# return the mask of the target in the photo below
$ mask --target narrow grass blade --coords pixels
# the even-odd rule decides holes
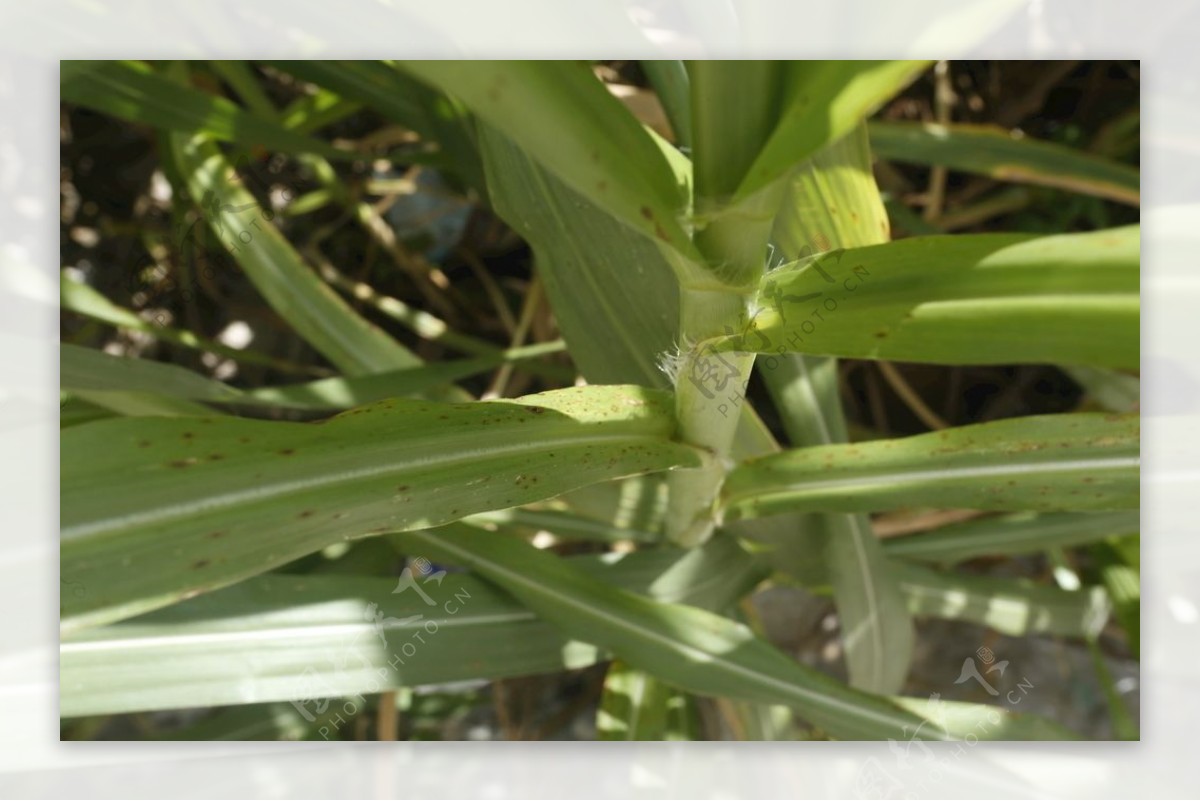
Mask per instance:
[[[332,159],[358,158],[357,154],[336,148],[325,142],[288,129],[268,119],[243,110],[230,101],[178,83],[156,73],[146,64],[134,61],[104,61],[100,62],[79,62],[74,70],[64,67],[61,83],[61,99],[129,121],[146,124],[163,130],[200,133],[217,140],[236,143],[246,148],[261,147],[274,151],[294,153],[317,153]]]
[[[719,350],[768,352],[793,351],[816,354],[956,364],[1035,362],[1135,369],[1139,362],[1139,227],[1133,226],[1087,233],[1032,237],[1025,235],[983,234],[914,238],[871,247],[832,251],[768,273],[760,298],[761,309],[746,332],[717,342]]]
[[[1069,637],[1090,638],[1098,634],[1108,620],[1110,605],[1103,588],[1095,587],[1072,591],[1050,586],[1040,586],[1023,580],[938,572],[912,565],[896,565],[896,571],[911,613],[915,616],[970,621],[1011,636],[1050,634]]]
[[[202,204],[209,226],[272,307],[304,338],[342,371],[354,375],[420,365],[415,356],[380,329],[364,319],[329,288],[300,258],[237,178],[231,165],[209,139],[174,134],[171,138],[172,155],[193,199]]]
[[[738,622],[692,607],[650,600],[600,582],[573,568],[563,560],[519,542],[479,532],[456,531],[452,534],[417,531],[404,536],[434,558],[461,564],[502,587],[535,612],[571,636],[609,649],[630,666],[645,670],[673,686],[692,693],[791,706],[833,736],[843,739],[877,739],[885,737],[945,739],[963,735],[903,712],[891,701],[852,689],[783,655]]]
[[[892,556],[922,561],[949,564],[985,556],[1009,556],[1042,552],[1048,547],[1068,547],[1097,542],[1107,538],[1137,532],[1140,526],[1138,509],[1125,511],[1081,513],[1072,512],[1040,514],[1025,512],[986,518],[945,526],[926,533],[888,538],[883,543],[885,551]]]
[[[1137,508],[1139,501],[1139,417],[1073,414],[1010,419],[899,439],[794,450],[748,462],[732,471],[721,493],[727,517],[734,519],[796,510],[869,511],[922,505],[1003,510],[1093,510]]]
[[[93,288],[75,279],[65,271],[60,275],[60,304],[62,309],[114,326],[140,332],[160,340],[192,349],[214,353],[241,363],[266,366],[290,374],[304,374],[321,373],[313,368],[295,365],[249,350],[238,350],[198,336],[191,332],[157,324],[141,317],[132,311],[114,304]]]
[[[823,147],[847,134],[876,107],[902,89],[927,67],[929,62],[913,61],[799,61],[786,63],[779,120],[768,140],[740,182],[735,201],[749,197],[781,177],[795,165],[805,160]]]
[[[672,128],[676,145],[684,149],[690,149],[692,144],[690,82],[687,70],[683,62],[678,60],[642,60],[641,65],[662,104]]]
[[[728,203],[776,127],[784,62],[764,60],[698,60],[687,63],[687,71],[690,78],[693,148],[697,205]]]
[[[590,665],[603,656],[595,647],[565,639],[558,630],[486,582],[464,573],[426,574],[410,570],[410,580],[356,575],[266,575],[130,620],[65,636],[60,646],[61,713],[64,717],[198,706],[295,701],[295,708],[314,718],[320,700],[409,686],[542,673]],[[578,557],[568,561],[583,574],[627,590],[671,602],[691,602],[699,598],[724,606],[746,590],[741,571],[754,560],[727,540],[708,553],[661,550],[633,554]],[[736,568],[726,575],[710,568],[720,562]]]
[[[954,170],[984,175],[1001,180],[1037,184],[1100,197],[1137,206],[1140,201],[1140,174],[1135,168],[1061,145],[1013,135],[996,127],[962,124],[942,125],[929,123],[871,122],[870,127],[871,144],[878,157],[901,162],[943,166]]]
[[[613,661],[607,672],[597,715],[597,739],[605,741],[672,741],[696,739],[696,720],[688,696],[670,687],[644,671],[631,668],[618,661]]]
[[[676,687],[699,694],[790,705],[835,736],[846,739],[898,736],[919,726],[921,721],[901,712],[888,701],[849,688],[786,657],[738,623],[696,608],[657,603],[598,582],[558,559],[525,544],[479,532],[416,532],[405,536],[435,558],[462,565],[502,587],[543,618],[559,626],[564,633],[610,650],[630,665],[650,673]],[[927,737],[948,736],[926,727]]]
[[[63,631],[115,621],[259,574],[333,543],[386,531],[433,526],[484,511],[523,505],[601,480],[698,464],[700,454],[669,439],[674,426],[669,397],[631,387],[583,387],[532,395],[518,401],[454,405],[393,400],[357,409],[318,425],[223,418],[115,420],[67,429],[61,435],[61,576],[78,582],[85,592],[62,597]]]

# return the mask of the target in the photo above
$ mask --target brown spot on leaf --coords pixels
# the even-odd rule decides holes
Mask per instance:
[[[192,564],[193,569],[201,569],[208,566],[210,563],[210,561],[206,559],[200,559]]]

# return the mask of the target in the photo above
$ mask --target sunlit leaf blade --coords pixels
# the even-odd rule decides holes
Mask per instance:
[[[687,695],[663,683],[649,673],[629,667],[616,660],[608,667],[596,719],[597,739],[608,741],[667,741],[696,739],[694,728],[696,721]]]
[[[812,571],[813,557],[822,558],[827,568],[825,579],[832,583],[849,678],[853,687],[879,693],[897,693],[904,684],[914,649],[914,629],[894,574],[865,514],[828,514],[787,534],[792,543],[779,554],[791,557],[780,566],[801,580]],[[783,202],[773,228],[773,260],[786,261],[838,247],[863,246],[887,241],[888,220],[871,170],[871,160],[864,127],[860,124],[848,135],[822,149],[788,177]],[[778,408],[794,446],[831,445],[848,440],[840,396],[836,359],[795,354],[772,354],[761,357],[756,364]]]
[[[976,739],[1005,741],[1022,740],[1036,741],[1081,739],[1076,733],[1051,720],[1033,715],[1015,713],[1006,708],[984,704],[944,700],[936,695],[929,698],[901,697],[895,699],[900,706],[956,732],[970,743]],[[1024,689],[1015,693],[1014,698],[1020,700],[1028,690]]]
[[[65,636],[60,648],[61,713],[66,716],[270,701],[293,701],[313,716],[319,699],[375,692],[396,687],[533,674],[586,666],[602,656],[594,647],[565,639],[558,630],[485,581],[466,574],[428,575],[410,571],[411,580],[344,575],[266,575],[130,620]],[[573,558],[568,561],[583,574],[663,601],[726,605],[743,592],[754,560],[729,540],[688,552],[666,549],[631,554]],[[724,574],[713,569],[720,563],[732,568]]]
[[[175,82],[154,72],[145,64],[133,61],[105,61],[101,62],[80,62],[77,69],[64,69],[61,84],[61,99],[126,120],[166,130],[203,134],[216,140],[233,142],[247,148],[262,147],[274,151],[297,153],[318,153],[328,158],[341,159],[358,157],[355,153],[338,149],[327,143],[288,129],[269,119],[243,110],[230,101]]]
[[[750,517],[795,510],[868,511],[905,507],[932,506],[1006,510],[1093,510],[1137,508],[1139,501],[1139,417],[1132,416],[1073,414],[1020,418],[963,427],[906,438],[793,450],[755,460],[733,469],[723,489],[722,501],[729,518]]]
[[[964,124],[941,125],[932,123],[880,122],[870,123],[871,146],[879,158],[911,163],[943,166],[955,170],[985,175],[1001,180],[1038,184],[1101,197],[1138,206],[1140,199],[1140,173],[1135,168],[1075,149],[1031,138],[1014,136],[999,128]]]
[[[648,134],[619,101],[608,93],[584,62],[483,61],[403,61],[402,67],[462,101],[473,113],[512,139],[518,146],[590,202],[608,211],[624,224],[689,256],[695,251],[678,218],[687,204],[664,158]]]
[[[723,339],[719,348],[773,353],[782,350],[816,354],[957,364],[1041,362],[1136,369],[1139,362],[1139,227],[1132,226],[1095,232],[1037,237],[1007,234],[982,234],[915,238],[869,247],[834,251],[781,268],[766,277],[760,299],[761,309],[747,332]]]
[[[62,598],[63,630],[117,620],[255,575],[336,542],[383,531],[433,526],[484,511],[522,505],[601,480],[700,463],[697,451],[669,441],[674,425],[669,397],[630,387],[580,387],[544,393],[517,401],[455,405],[393,400],[357,409],[318,425],[223,418],[126,419],[70,428],[61,435],[63,462],[61,473],[62,576],[81,583],[86,592]]]
[[[795,165],[851,131],[869,112],[899,91],[925,69],[929,62],[913,61],[798,61],[785,64],[779,121],[765,145],[745,174],[736,193],[736,199],[746,198],[778,179]]]
[[[834,737],[873,739],[891,736],[941,739],[966,736],[965,730],[942,730],[936,724],[904,714],[888,699],[854,690],[785,656],[737,622],[691,606],[658,602],[612,587],[572,567],[563,560],[518,541],[478,532],[456,531],[451,534],[425,531],[404,534],[405,541],[419,544],[430,557],[464,565],[502,587],[545,620],[550,620],[571,636],[607,648],[631,666],[648,671],[669,684],[692,693],[791,706]]]
[[[172,154],[194,200],[199,204],[209,226],[268,302],[305,339],[342,371],[352,375],[416,366],[421,361],[377,327],[362,318],[316,275],[302,260],[241,183],[230,164],[210,140],[177,134],[171,137]]]
[[[420,134],[427,142],[437,145],[441,152],[440,166],[460,176],[469,184],[483,190],[483,176],[478,154],[471,140],[469,120],[463,110],[444,96],[386,63],[366,60],[304,60],[300,61],[268,61],[270,65],[321,87],[332,90],[343,98],[363,104],[382,115]]]
[[[1050,634],[1072,637],[1087,638],[1097,635],[1108,619],[1110,608],[1104,589],[1096,587],[1070,591],[1051,586],[1042,586],[1023,580],[932,571],[913,565],[897,565],[895,569],[911,612],[916,616],[969,621],[986,626],[1007,635]]]
[[[1137,532],[1140,526],[1138,509],[1125,511],[1081,513],[1068,512],[1041,514],[1026,512],[985,518],[946,526],[921,534],[891,537],[884,541],[884,549],[889,555],[928,562],[953,563],[984,556],[1006,556],[1042,552],[1048,547],[1067,547],[1100,541],[1109,537]]]
[[[772,266],[838,248],[863,247],[887,242],[889,230],[888,217],[871,169],[871,154],[864,125],[859,124],[845,136],[823,148],[789,175],[782,205],[774,223],[772,238],[776,248]]]
[[[688,692],[791,705],[835,736],[846,739],[896,736],[921,724],[885,700],[849,688],[786,657],[738,623],[693,607],[656,603],[596,581],[557,558],[522,543],[481,532],[415,532],[406,536],[434,558],[462,565],[500,585],[536,613],[572,636],[612,651],[624,661]],[[926,737],[939,735],[925,727]]]

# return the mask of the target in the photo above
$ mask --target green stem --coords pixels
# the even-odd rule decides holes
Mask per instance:
[[[682,293],[681,348],[685,348],[675,378],[676,413],[681,441],[707,449],[715,458],[698,468],[675,471],[670,478],[668,537],[685,547],[693,547],[706,541],[715,527],[713,505],[727,471],[727,461],[735,434],[746,387],[754,361],[754,353],[717,353],[710,344],[712,338],[741,330],[745,323],[747,296],[734,292],[711,292],[684,289]]]

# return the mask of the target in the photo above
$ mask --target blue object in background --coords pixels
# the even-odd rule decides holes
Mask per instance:
[[[442,262],[462,240],[472,209],[472,203],[451,188],[438,171],[427,167],[420,167],[411,173],[416,186],[415,191],[400,195],[386,212],[384,217],[406,243],[423,247],[422,253],[429,261]],[[401,177],[394,170],[378,171],[374,177],[385,180]]]

